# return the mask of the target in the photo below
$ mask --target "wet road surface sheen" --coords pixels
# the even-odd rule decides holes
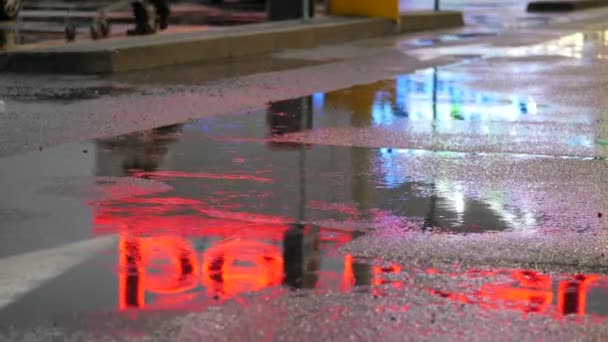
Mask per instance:
[[[101,322],[126,325],[118,334],[142,334],[155,323],[188,312],[200,312],[216,306],[238,304],[247,307],[248,300],[340,293],[384,300],[373,308],[378,315],[409,312],[412,305],[390,301],[415,293],[432,298],[436,305],[466,304],[488,312],[515,312],[558,320],[569,315],[588,315],[600,319],[608,314],[606,303],[607,279],[603,273],[543,272],[529,268],[462,265],[453,259],[435,266],[345,253],[341,248],[373,231],[389,229],[428,236],[499,238],[503,234],[538,237],[566,231],[575,234],[594,234],[605,229],[602,195],[607,192],[604,175],[604,147],[595,143],[603,133],[594,126],[594,115],[551,116],[545,111],[557,105],[539,102],[534,95],[476,91],[466,87],[467,77],[450,68],[435,68],[349,89],[268,104],[257,111],[204,119],[90,142],[59,147],[0,160],[7,195],[0,202],[1,214],[9,218],[0,223],[4,257],[22,257],[16,243],[25,243],[26,249],[61,248],[62,240],[116,237],[103,251],[85,259],[0,307],[2,330],[42,325],[105,330]],[[339,141],[363,135],[342,134],[339,129],[391,133],[407,140],[388,143]],[[28,241],[19,230],[44,232],[45,227],[60,227],[56,240]],[[497,140],[508,149],[489,150],[480,147]],[[455,133],[475,137],[466,142],[450,140]],[[46,160],[47,170],[35,167]],[[571,124],[581,125],[568,131]]]

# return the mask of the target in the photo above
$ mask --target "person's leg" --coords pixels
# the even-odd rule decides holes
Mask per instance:
[[[159,27],[161,30],[165,30],[168,26],[168,21],[170,14],[170,7],[167,0],[151,0],[156,9],[156,12],[158,17]]]
[[[154,29],[153,27],[150,27],[150,15],[147,9],[142,1],[133,1],[131,4],[135,21],[135,28],[126,32],[130,35],[135,35],[148,34],[153,33]]]

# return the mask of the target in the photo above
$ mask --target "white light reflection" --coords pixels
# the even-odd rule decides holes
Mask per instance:
[[[532,97],[529,97],[528,102],[528,112],[533,115],[537,114],[538,112],[537,104],[536,103]]]
[[[510,229],[526,232],[534,232],[538,223],[537,216],[533,210],[534,203],[520,196],[516,205],[509,205],[512,196],[507,189],[479,191],[465,182],[455,181],[444,176],[434,179],[434,190],[443,202],[447,204],[446,208],[456,214],[456,219],[459,224],[464,224],[464,215],[467,209],[467,196],[477,199],[487,204],[489,209]],[[379,152],[379,160],[381,180],[380,185],[386,188],[398,188],[412,179],[408,176],[407,162],[412,156],[421,155],[428,155],[432,152],[420,150],[381,148]],[[451,152],[433,152],[437,157],[450,158],[458,158],[463,154]]]
[[[426,60],[448,55],[479,55],[485,57],[516,57],[514,58],[533,56],[561,56],[569,58],[580,59],[583,57],[583,50],[585,43],[585,35],[581,32],[569,35],[537,44],[524,46],[511,47],[495,46],[484,44],[472,44],[442,47],[426,47],[406,52],[415,56],[421,60]]]
[[[533,45],[510,48],[503,52],[509,57],[520,57],[544,55],[560,56],[569,58],[580,59],[582,58],[582,54],[585,41],[585,36],[581,33],[577,33],[570,35],[538,44]]]
[[[452,210],[456,213],[457,217],[457,222],[462,225],[463,222],[464,215],[465,209],[465,194],[463,185],[458,183],[454,183],[446,180],[440,180],[435,183],[437,193],[449,203]]]
[[[485,201],[494,212],[512,229],[524,232],[533,232],[538,222],[533,212],[529,210],[529,206],[525,205],[518,206],[517,210],[513,210],[513,208],[507,205],[507,199],[508,193],[500,192],[496,192],[489,195]]]

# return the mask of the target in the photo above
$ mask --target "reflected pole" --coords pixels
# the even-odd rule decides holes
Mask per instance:
[[[430,199],[430,210],[427,216],[424,221],[423,230],[432,229],[435,224],[435,215],[436,201],[437,199],[435,182],[434,179],[431,185],[432,189],[432,193]],[[434,134],[436,130],[437,110],[437,81],[438,77],[437,72],[437,68],[433,68],[432,100],[433,112],[433,124],[432,122],[433,130]],[[438,5],[438,0],[435,0],[436,10]]]
[[[300,187],[299,190],[300,194],[299,217],[300,224],[304,221],[305,217],[306,197],[306,147],[304,143],[301,142],[299,152],[299,159],[300,179],[299,183]],[[308,129],[312,128],[311,105],[310,101],[308,97],[303,97],[301,104],[301,111],[302,115],[300,120],[305,120],[307,121],[303,126],[301,121],[300,122],[300,127],[305,127]]]
[[[304,144],[300,144],[300,148],[299,166],[300,170],[300,197],[299,216],[299,220],[301,224],[305,218],[306,194],[306,188],[305,161],[306,153]]]
[[[433,68],[433,72],[432,93],[432,100],[433,120],[433,127],[435,127],[435,123],[437,119],[437,68]]]
[[[436,207],[437,197],[436,186],[434,180],[431,184],[431,194],[429,206],[429,212],[425,218],[424,220],[423,227],[423,231],[434,228],[436,223],[435,220]]]
[[[299,200],[298,217],[295,224],[292,224],[290,228],[285,232],[283,243],[283,260],[284,278],[283,283],[294,289],[299,289],[304,286],[305,270],[305,259],[304,228],[306,197],[306,175],[305,170],[306,164],[305,160],[306,152],[305,144],[301,143],[298,154],[299,170]],[[300,121],[300,129],[302,126],[302,120],[309,117],[304,114],[308,107],[307,98],[303,98],[301,104],[301,114],[298,118]]]

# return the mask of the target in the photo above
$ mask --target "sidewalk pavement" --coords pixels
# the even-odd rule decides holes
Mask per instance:
[[[20,72],[99,73],[109,73],[223,59],[274,52],[287,49],[299,49],[328,44],[334,44],[395,34],[463,26],[462,13],[449,11],[421,11],[402,14],[398,24],[388,19],[372,18],[320,17],[304,23],[300,20],[296,20],[226,27],[212,30],[204,29],[187,32],[161,34],[137,37],[120,37],[97,41],[82,41],[71,44],[60,42],[46,43],[29,46],[25,45],[4,54],[0,54],[0,70]]]

